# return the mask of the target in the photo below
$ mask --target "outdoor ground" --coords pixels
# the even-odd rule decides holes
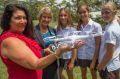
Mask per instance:
[[[0,58],[0,79],[7,79],[6,67],[5,66],[2,62]],[[79,67],[75,67],[74,70],[74,75],[75,79],[81,79],[81,75]],[[90,79],[92,79],[90,73],[88,69],[88,71],[87,78]],[[67,79],[67,76],[65,70],[64,72],[66,79]],[[100,79],[99,77],[98,79]]]

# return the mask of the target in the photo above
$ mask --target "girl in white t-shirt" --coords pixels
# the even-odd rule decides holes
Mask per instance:
[[[100,73],[100,75],[101,79],[120,79],[120,75],[119,77],[120,71],[120,61],[119,57],[120,51],[120,26],[118,20],[119,22],[118,18],[115,17],[117,12],[117,8],[115,4],[116,3],[110,2],[106,2],[108,3],[105,3],[102,7],[101,11],[102,17],[105,23],[107,24],[105,28],[105,32],[102,38],[100,50],[99,56],[99,60],[98,58],[99,62],[98,67],[97,67]]]

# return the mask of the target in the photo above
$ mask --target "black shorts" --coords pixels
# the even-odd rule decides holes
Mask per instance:
[[[79,59],[77,60],[78,66],[83,67],[83,68],[90,67],[90,65],[92,62],[92,60],[83,59]],[[95,69],[95,71],[98,63],[98,62],[96,62]]]
[[[99,71],[99,72],[101,79],[120,79],[120,69],[114,71],[108,72],[107,68],[104,70]]]
[[[59,59],[59,67],[61,67],[65,69],[67,68],[67,64],[69,63],[70,59]]]
[[[90,65],[92,61],[93,60],[82,59],[78,59],[78,65],[81,67],[90,67]]]
[[[67,68],[67,65],[70,61],[70,59],[59,59],[59,67],[61,67],[65,69]],[[78,60],[75,60],[74,62],[74,66],[80,66],[78,64]]]

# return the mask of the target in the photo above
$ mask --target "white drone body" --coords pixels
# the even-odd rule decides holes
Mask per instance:
[[[66,43],[69,44],[71,47],[74,47],[74,43],[76,40],[83,40],[84,41],[84,39],[89,39],[89,38],[93,38],[97,36],[101,36],[102,35],[102,33],[98,34],[98,33],[85,34],[85,35],[79,33],[81,33],[81,31],[75,31],[71,35],[65,36],[64,37],[60,37],[60,36],[51,36],[51,37],[47,37],[43,39],[46,42],[46,41],[51,41],[51,42],[54,42],[53,48],[55,48],[55,47],[58,48],[59,46],[62,45],[63,43]],[[54,46],[56,46],[54,47]],[[51,46],[52,46],[52,45]]]
[[[63,37],[55,36],[47,37],[42,40],[46,41],[59,42],[64,42],[71,41],[72,42],[76,40],[83,40],[88,38],[92,38],[97,36],[101,36],[102,34],[103,33],[97,34],[98,33],[94,34],[96,33],[90,33],[92,34],[81,35],[75,34]],[[76,31],[75,30],[75,32],[76,32]]]

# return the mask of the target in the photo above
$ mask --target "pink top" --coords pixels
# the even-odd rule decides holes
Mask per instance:
[[[9,79],[42,79],[42,70],[40,69],[41,70],[36,69],[38,70],[31,70],[23,67],[15,63],[7,58],[3,57],[4,56],[0,55],[3,61],[7,67],[9,76]],[[4,39],[11,37],[14,37],[20,39],[20,40],[25,42],[27,46],[31,49],[36,56],[36,57],[41,58],[42,56],[40,51],[41,49],[38,43],[37,42],[22,35],[22,34],[10,32],[5,32],[1,35],[0,40],[0,45],[1,43]],[[22,53],[22,48],[21,51]],[[1,54],[1,50],[0,53]]]

